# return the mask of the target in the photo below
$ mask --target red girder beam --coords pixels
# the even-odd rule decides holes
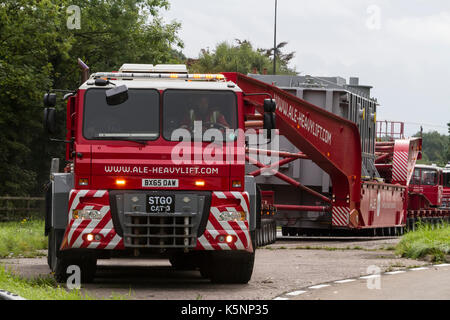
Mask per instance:
[[[246,120],[250,121],[253,120],[263,121],[263,115],[259,114],[250,114],[246,115]]]
[[[256,170],[248,174],[255,177],[260,175],[264,172],[271,169],[277,168],[283,165],[291,162],[297,160],[296,158],[286,158],[284,159],[279,161],[269,166],[265,166],[265,167],[258,170]]]
[[[355,123],[334,114],[297,97],[277,87],[249,77],[239,73],[223,73],[227,80],[235,83],[242,89],[248,113],[254,114],[256,109],[261,115],[264,111],[262,106],[267,96],[260,93],[268,94],[274,98],[277,104],[276,113],[276,123],[281,135],[285,136],[292,144],[307,155],[316,165],[329,174],[334,187],[333,192],[336,206],[343,206],[359,210],[361,201],[361,172],[362,156],[359,130]],[[302,188],[296,181],[278,173],[277,177],[287,182]],[[331,200],[313,191],[328,202]]]
[[[252,121],[245,121],[245,128],[262,128],[263,126],[263,121],[256,121],[250,120]]]
[[[272,156],[286,157],[298,159],[310,159],[307,155],[302,152],[294,153],[279,151],[260,149],[250,148],[246,148],[246,152],[250,154],[254,154]]]
[[[375,163],[377,163],[390,158],[392,155],[393,154],[388,154],[390,153],[382,155],[377,158],[376,157]]]
[[[307,187],[295,180],[273,169],[269,169],[270,172],[276,177],[290,184],[303,190],[328,203],[332,203],[331,199],[330,199],[319,193]],[[255,159],[251,158],[247,155],[245,156],[246,160],[252,164],[253,164],[261,168],[267,167],[266,166]]]

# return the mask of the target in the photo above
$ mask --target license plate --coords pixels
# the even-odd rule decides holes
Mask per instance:
[[[179,183],[178,179],[142,179],[142,187],[147,188],[161,187],[168,188],[178,188],[179,184]]]
[[[149,213],[174,213],[175,211],[175,196],[167,196],[151,195],[147,195],[146,210]]]

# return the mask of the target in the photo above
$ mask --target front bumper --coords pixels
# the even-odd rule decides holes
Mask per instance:
[[[238,250],[253,251],[248,222],[249,216],[249,197],[247,192],[193,192],[175,191],[170,193],[175,195],[176,202],[174,214],[154,214],[145,212],[145,205],[142,201],[147,193],[166,193],[157,191],[115,190],[111,191],[103,190],[71,190],[69,197],[68,223],[60,250],[79,249],[120,250],[141,248],[145,249],[170,250]],[[239,213],[246,218],[242,221],[223,221],[221,215],[223,211]],[[95,219],[86,216],[80,217],[73,214],[74,210],[83,210],[88,211],[93,209],[97,213]],[[182,199],[191,198],[190,204],[185,204]]]

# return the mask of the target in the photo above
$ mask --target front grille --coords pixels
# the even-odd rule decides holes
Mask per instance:
[[[125,247],[138,248],[193,248],[196,246],[197,238],[195,225],[193,219],[195,215],[189,214],[182,215],[178,214],[177,215],[164,213],[159,214],[137,213],[125,212],[124,235]]]

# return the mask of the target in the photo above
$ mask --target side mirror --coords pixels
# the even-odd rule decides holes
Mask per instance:
[[[45,108],[44,110],[43,125],[46,130],[49,134],[53,134],[56,133],[56,112],[55,108]]]
[[[264,112],[270,112],[272,113],[276,111],[276,103],[274,99],[265,99],[264,102]]]
[[[265,99],[264,102],[264,109],[263,128],[267,134],[267,140],[271,140],[272,136],[271,135],[271,130],[275,129],[276,127],[276,117],[275,113],[276,109],[276,103],[274,99]]]
[[[270,140],[271,140],[272,136],[271,137],[272,130],[276,128],[276,116],[274,113],[270,112],[265,112],[264,115],[263,128],[267,134],[267,139]]]
[[[44,95],[44,106],[47,107],[54,107],[56,104],[56,94],[52,93],[48,93]]]
[[[121,85],[108,90],[106,90],[106,100],[108,105],[118,105],[128,100],[128,89],[126,85]]]

